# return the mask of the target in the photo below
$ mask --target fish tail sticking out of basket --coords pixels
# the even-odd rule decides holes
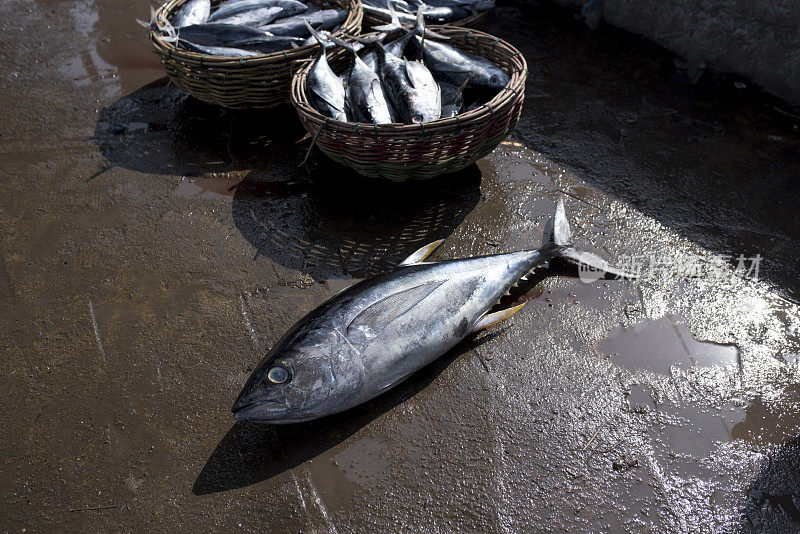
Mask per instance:
[[[366,23],[374,29],[381,31],[390,27],[395,27],[399,24],[413,24],[416,12],[421,9],[427,22],[434,24],[444,24],[460,26],[474,26],[485,18],[486,13],[494,7],[494,0],[363,0]]]

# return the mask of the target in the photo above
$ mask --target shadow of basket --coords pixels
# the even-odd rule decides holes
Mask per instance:
[[[289,105],[266,111],[244,111],[227,109],[207,104],[188,96],[169,83],[168,78],[161,78],[121,98],[100,112],[93,139],[106,161],[106,166],[97,175],[115,166],[150,174],[197,176],[215,173],[256,170],[284,176],[287,168],[297,175],[307,144],[300,145],[296,143],[305,133]]]
[[[318,161],[309,180],[298,182],[243,181],[236,189],[232,207],[234,223],[242,234],[255,248],[257,252],[286,267],[300,271],[318,279],[342,276],[365,277],[391,268],[416,249],[430,242],[447,237],[473,209],[480,199],[480,172],[475,165],[445,178],[426,183],[400,185],[359,178],[354,173],[331,162]]]

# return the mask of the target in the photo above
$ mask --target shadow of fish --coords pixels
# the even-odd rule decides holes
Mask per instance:
[[[591,262],[609,272],[622,275],[594,256],[574,249],[562,201],[556,208],[552,241],[540,249],[488,256],[429,263],[423,261],[442,241],[435,242],[417,251],[391,271],[353,285],[333,297],[295,324],[266,356],[249,378],[232,409],[238,420],[280,424],[306,421],[343,411],[365,402],[386,391],[448,351],[469,335],[507,318],[523,305],[489,313],[502,297],[534,268],[549,260],[561,258],[574,262]]]

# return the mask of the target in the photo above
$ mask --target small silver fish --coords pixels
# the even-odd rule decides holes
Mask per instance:
[[[346,115],[350,121],[378,124],[387,124],[395,122],[392,110],[387,100],[380,80],[374,69],[367,65],[360,57],[358,51],[364,45],[357,42],[358,46],[331,36],[330,38],[338,45],[347,49],[353,54],[353,61],[346,80],[345,89],[345,109]]]
[[[306,12],[286,18],[282,18],[268,25],[259,27],[262,29],[274,35],[283,35],[299,37],[307,37],[310,35],[305,25],[306,20],[313,28],[320,30],[330,30],[344,22],[348,14],[347,10],[324,9],[326,10],[315,10],[310,13]]]
[[[440,118],[441,110],[441,96],[439,87],[430,71],[420,62],[403,59],[387,52],[382,46],[378,45],[378,54],[381,76],[385,90],[399,121],[408,124],[421,124]]]
[[[253,372],[233,406],[232,411],[238,420],[277,424],[306,421],[343,411],[363,403],[390,389],[455,346],[469,335],[507,318],[520,309],[521,305],[489,313],[502,297],[533,269],[547,261],[562,258],[572,262],[593,262],[594,256],[574,250],[562,202],[558,203],[555,215],[553,241],[540,249],[481,257],[429,263],[423,261],[442,241],[435,242],[417,251],[391,271],[356,284],[339,293],[297,322],[269,352]],[[605,272],[621,273],[611,268],[604,268]]]
[[[177,41],[182,44],[185,48],[201,53],[218,56],[235,57],[251,57],[261,55],[259,52],[232,47],[210,46],[199,45],[180,39]]]
[[[259,52],[264,54],[282,50],[294,46],[298,46],[302,39],[293,37],[270,35],[263,31],[249,26],[228,24],[213,23],[189,26],[177,30],[180,41],[189,43],[196,46],[237,48]]]
[[[256,27],[264,26],[270,23],[284,12],[283,8],[275,6],[270,7],[262,7],[235,14],[222,18],[216,18],[213,22],[219,24],[231,24],[244,25]]]
[[[257,9],[274,7],[278,7],[290,10],[295,9],[301,9],[290,14],[297,14],[307,9],[307,6],[295,0],[228,0],[220,5],[218,9],[209,15],[208,22],[215,22],[236,15]],[[294,5],[300,3],[302,8]]]
[[[306,83],[311,103],[322,115],[338,120],[347,121],[345,110],[345,91],[342,79],[333,72],[327,61],[324,37],[317,32],[306,21],[307,29],[321,46],[319,53],[309,69]]]
[[[176,28],[180,28],[186,26],[198,24],[203,24],[208,19],[211,7],[210,0],[191,0],[185,4],[174,14],[172,25]]]
[[[435,40],[426,38],[423,42],[420,36],[416,36],[417,41],[423,49],[424,59],[427,66],[439,79],[443,79],[457,85],[465,83],[467,87],[479,86],[500,89],[505,87],[510,81],[509,75],[499,67],[487,59],[477,55],[462,51],[450,45]]]

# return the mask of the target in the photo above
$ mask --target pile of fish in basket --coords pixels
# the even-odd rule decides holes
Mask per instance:
[[[305,24],[306,19],[318,30],[337,36],[356,35],[360,32],[362,15],[361,0],[242,0],[170,0],[153,13],[149,24],[150,38],[169,78],[178,87],[200,100],[213,104],[238,109],[269,108],[288,102],[292,74],[297,61],[313,57],[320,46],[312,40]]]
[[[361,4],[356,0],[327,0],[328,4],[354,2],[349,9],[328,9],[320,3],[304,4],[297,0],[171,0],[153,15],[149,32],[170,78],[177,85],[199,99],[229,107],[271,107],[290,99],[313,144],[335,161],[350,167],[365,176],[400,181],[425,179],[465,168],[490,152],[512,131],[521,114],[527,70],[525,60],[513,46],[498,38],[476,30],[450,25],[427,26],[427,21],[478,12],[489,0],[386,0],[388,23],[375,26],[374,32],[360,36]],[[255,73],[263,66],[285,69],[279,77]],[[417,6],[412,25],[407,23],[411,1]],[[359,27],[349,28],[354,11]],[[262,92],[242,93],[257,86]]]

